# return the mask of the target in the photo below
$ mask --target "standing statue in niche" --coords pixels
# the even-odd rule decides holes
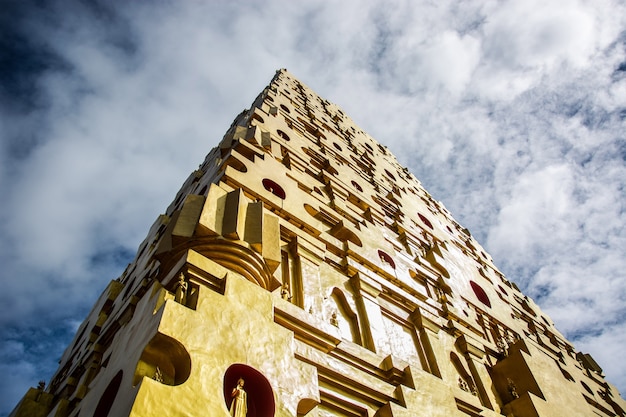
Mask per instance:
[[[331,315],[330,322],[333,326],[338,327],[339,327],[339,323],[337,313],[336,311],[333,311]]]
[[[239,378],[236,387],[232,391],[231,396],[233,400],[230,407],[230,415],[233,417],[246,417],[247,411],[247,393],[243,390],[244,382],[243,378]]]
[[[175,297],[175,301],[181,304],[185,305],[187,296],[188,284],[185,279],[185,275],[182,271],[179,275],[179,280],[177,284],[176,292]]]
[[[287,301],[291,301],[292,296],[291,295],[288,283],[284,283],[281,289],[281,298]]]

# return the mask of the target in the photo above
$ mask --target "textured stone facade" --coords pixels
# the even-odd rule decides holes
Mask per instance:
[[[14,410],[13,416],[230,416],[235,389],[241,377],[248,417],[286,416],[604,416],[625,415],[626,405],[615,388],[604,380],[602,370],[589,355],[577,353],[545,314],[498,271],[489,255],[385,148],[360,129],[335,105],[321,98],[283,69],[250,107],[237,117],[220,143],[185,182],[170,207],[155,222],[126,272],[109,284],[63,355],[59,368],[47,387],[32,388]]]

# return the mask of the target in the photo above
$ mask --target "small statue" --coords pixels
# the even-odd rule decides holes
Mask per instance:
[[[163,376],[161,371],[159,367],[157,366],[156,365],[155,375],[154,373],[153,379],[158,382],[163,383]]]
[[[35,398],[35,402],[39,402],[44,391],[46,385],[44,380],[40,380],[38,383],[37,389],[38,391]]]
[[[519,398],[519,394],[517,392],[517,388],[513,380],[509,378],[507,378],[507,387],[509,392],[514,399],[518,399]]]
[[[177,285],[175,297],[175,301],[181,304],[185,305],[187,296],[188,284],[186,281],[185,276],[183,272],[182,271],[179,275],[179,280]]]
[[[281,289],[281,298],[287,301],[291,301],[292,296],[291,295],[288,283],[284,283]]]
[[[337,312],[335,311],[333,311],[331,315],[330,322],[333,326],[338,327],[339,325],[338,319],[337,316]]]
[[[447,303],[448,301],[447,297],[445,293],[441,288],[437,287],[435,287],[435,292],[436,290],[438,302],[442,303],[443,304]]]
[[[244,383],[244,379],[239,377],[236,387],[232,391],[231,396],[233,400],[230,407],[230,415],[233,417],[246,417],[247,411],[247,393],[243,390]]]

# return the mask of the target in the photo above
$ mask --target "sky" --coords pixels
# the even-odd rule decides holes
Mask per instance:
[[[8,413],[31,385],[51,377],[67,344],[105,286],[122,273],[158,215],[163,213],[188,175],[220,140],[236,115],[269,83],[276,69],[286,68],[324,98],[339,105],[363,129],[387,147],[490,253],[499,269],[540,305],[578,350],[591,354],[622,394],[626,393],[626,238],[626,2],[614,0],[458,0],[226,1],[3,1],[0,22],[0,274],[0,417]]]

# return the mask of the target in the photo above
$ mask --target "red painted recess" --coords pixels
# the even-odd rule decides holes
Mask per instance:
[[[231,392],[233,388],[237,385],[239,378],[243,378],[244,382],[243,388],[247,394],[247,412],[246,417],[273,417],[275,413],[274,393],[269,382],[263,374],[257,370],[245,364],[236,363],[231,365],[226,371],[224,378],[223,393],[226,406],[229,410],[232,402]]]
[[[418,216],[423,223],[431,229],[435,229],[434,228],[432,224],[426,217],[419,213],[418,214],[417,212]]]
[[[491,307],[491,304],[489,299],[486,293],[482,287],[478,284],[473,281],[470,281],[470,284],[477,298],[484,304],[489,307]]]
[[[286,194],[283,188],[275,182],[269,179],[266,178],[262,180],[262,183],[265,189],[269,191],[273,194],[282,199],[286,199]]]
[[[393,261],[392,257],[383,251],[382,250],[378,250],[378,254],[381,260],[384,262],[388,264],[394,269],[396,268],[395,262]]]

